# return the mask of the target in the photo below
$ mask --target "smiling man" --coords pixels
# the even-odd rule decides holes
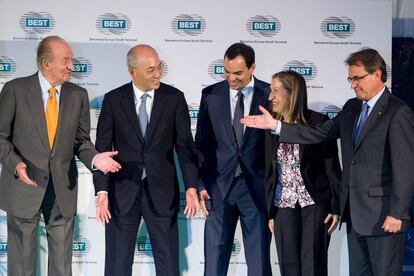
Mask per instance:
[[[105,233],[106,237],[105,276],[131,276],[137,234],[142,217],[147,227],[152,248],[157,275],[179,276],[179,263],[177,215],[179,207],[179,188],[174,158],[174,150],[176,151],[186,189],[186,207],[184,211],[187,217],[195,215],[198,211],[197,184],[198,180],[197,167],[198,159],[191,132],[188,108],[183,93],[177,89],[161,82],[162,66],[158,53],[151,46],[141,44],[131,48],[127,55],[128,71],[132,81],[107,93],[104,98],[97,128],[96,148],[100,150],[113,148],[119,152],[117,159],[124,167],[120,173],[109,175],[94,171],[94,183],[98,198],[96,211],[98,220],[107,223]]]
[[[402,266],[405,238],[404,232],[409,227],[411,218],[411,203],[414,187],[414,171],[412,167],[414,160],[414,117],[410,108],[403,102],[391,94],[384,84],[387,79],[386,65],[383,59],[376,50],[365,48],[350,55],[346,61],[348,68],[348,80],[357,97],[347,101],[342,110],[335,118],[315,127],[293,124],[279,123],[262,107],[263,115],[246,117],[241,121],[249,127],[276,130],[275,134],[280,134],[279,141],[289,143],[317,143],[331,139],[341,138],[341,143],[343,171],[341,183],[340,204],[341,221],[347,223],[350,275],[400,276]]]
[[[225,80],[203,89],[198,118],[196,138],[196,144],[202,156],[201,181],[200,185],[201,205],[206,218],[205,229],[205,275],[226,276],[232,249],[237,222],[240,218],[243,236],[246,260],[248,268],[248,275],[271,275],[269,252],[270,232],[267,226],[267,217],[265,201],[264,182],[265,163],[264,152],[264,131],[253,129],[244,129],[240,122],[241,118],[249,114],[259,114],[258,105],[268,105],[269,84],[259,80],[252,76],[255,69],[255,53],[251,47],[242,43],[235,43],[228,48],[224,56]]]

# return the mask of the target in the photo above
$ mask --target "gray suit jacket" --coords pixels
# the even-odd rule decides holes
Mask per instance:
[[[89,138],[90,124],[90,115],[88,95],[86,90],[72,83],[66,83],[62,85],[60,97],[58,127],[53,150],[49,148],[44,108],[39,81],[37,73],[31,76],[15,79],[5,84],[0,95],[0,160],[2,167],[0,182],[0,208],[9,213],[22,218],[31,218],[39,211],[50,177],[52,178],[58,204],[62,214],[66,217],[75,216],[77,203],[77,170],[74,158],[75,155],[90,168],[93,158],[97,153]],[[34,187],[23,183],[15,175],[16,164],[21,161],[27,164],[29,177],[37,181],[38,187]]]
[[[408,229],[411,216],[411,204],[414,187],[414,171],[412,167],[414,160],[414,114],[408,106],[385,89],[370,114],[361,132],[360,137],[356,144],[353,143],[353,134],[363,102],[355,98],[348,101],[336,117],[315,127],[291,124],[283,124],[279,141],[304,144],[315,143],[335,138],[340,138],[341,144],[343,172],[341,181],[340,202],[340,212],[342,219],[346,218],[349,209],[353,230],[362,235],[387,235],[381,228],[387,215],[403,220],[402,231]],[[347,208],[347,201],[350,209]]]

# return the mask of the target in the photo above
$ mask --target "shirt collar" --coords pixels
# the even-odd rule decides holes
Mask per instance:
[[[52,86],[45,78],[41,72],[42,71],[38,71],[38,76],[41,89],[43,94],[49,93],[48,92],[48,91]],[[60,94],[61,86],[62,85],[58,85],[56,86],[55,86],[57,94],[59,95]]]
[[[385,90],[385,85],[379,93],[378,93],[372,98],[368,101],[364,101],[364,103],[366,102],[369,106],[371,110],[375,105],[378,100],[384,92]]]
[[[154,90],[151,90],[147,92],[145,92],[141,90],[137,87],[133,81],[132,82],[133,88],[135,99],[136,100],[141,99],[141,96],[145,94],[146,94],[151,98],[155,97],[154,96]]]
[[[240,90],[243,94],[245,98],[253,92],[254,88],[254,77],[252,77],[252,78],[248,85],[247,85],[243,88]],[[230,87],[230,92],[232,96],[236,101],[237,99],[237,94],[239,90],[231,89]]]

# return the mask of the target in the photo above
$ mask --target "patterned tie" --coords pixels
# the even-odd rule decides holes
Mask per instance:
[[[240,119],[244,117],[244,96],[243,94],[240,90],[237,94],[238,98],[236,104],[234,112],[233,124],[233,128],[235,137],[239,151],[240,152],[242,144],[243,138],[243,126],[240,122]],[[239,162],[236,169],[235,174],[236,177],[241,175],[242,171],[240,166],[240,162]]]
[[[358,140],[359,137],[362,129],[367,120],[368,116],[369,108],[370,108],[368,104],[366,103],[365,102],[362,106],[361,112],[360,115],[359,122],[355,130],[354,135],[354,146]]]
[[[56,92],[57,92],[56,88],[52,86],[48,91],[50,95],[46,106],[46,122],[48,134],[49,144],[51,150],[53,147],[55,138],[58,124],[58,105],[56,96]]]
[[[139,121],[142,134],[145,140],[146,136],[146,131],[148,123],[148,117],[146,107],[146,103],[147,97],[151,97],[146,93],[144,93],[141,97],[141,104],[139,110]]]

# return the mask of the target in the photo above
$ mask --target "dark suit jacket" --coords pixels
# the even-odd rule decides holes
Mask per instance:
[[[50,150],[47,133],[44,106],[41,95],[41,89],[37,74],[30,76],[13,80],[5,84],[0,95],[0,160],[3,166],[0,181],[0,208],[13,215],[23,218],[31,218],[38,212],[51,176],[53,181],[57,201],[62,214],[66,217],[71,217],[75,215],[77,206],[77,170],[74,158],[75,154],[90,169],[93,158],[97,153],[89,138],[90,124],[90,113],[88,95],[86,90],[72,83],[66,83],[61,86],[60,96],[58,126],[54,147]],[[37,182],[38,188],[25,184],[15,177],[16,164],[21,160],[27,164],[29,176]]]
[[[261,211],[265,212],[264,175],[265,166],[264,161],[264,131],[246,127],[243,139],[243,144],[239,153],[232,126],[229,90],[229,86],[227,81],[223,81],[203,89],[198,118],[196,137],[196,144],[201,154],[202,163],[201,172],[201,185],[200,190],[206,188],[211,197],[212,207],[221,204],[228,192],[233,181],[235,170],[239,159],[241,168],[250,192],[256,205]],[[261,114],[257,107],[260,105],[267,106],[267,100],[269,93],[269,84],[255,78],[255,84],[251,106],[249,114]]]
[[[309,193],[314,201],[329,213],[339,214],[339,195],[341,171],[339,162],[337,144],[335,139],[324,143],[307,145],[300,144],[299,147],[301,173],[306,189]],[[277,152],[279,145],[279,137],[271,133],[271,131],[267,131],[265,138],[266,175],[265,178],[266,200],[268,212],[271,219],[274,215],[274,197],[278,178],[277,163]],[[307,110],[304,115],[308,125],[317,125],[329,119],[326,115],[321,114],[311,110]]]
[[[94,172],[94,178],[95,192],[108,191],[111,209],[116,215],[122,215],[127,213],[135,200],[141,181],[142,170],[145,169],[150,195],[158,213],[162,215],[170,215],[178,211],[179,201],[179,188],[174,158],[174,149],[176,150],[186,188],[191,187],[197,187],[198,180],[197,167],[197,156],[191,132],[188,108],[183,93],[175,88],[161,83],[159,89],[155,90],[150,120],[145,141],[142,135],[136,110],[132,81],[107,93],[104,98],[101,113],[98,121],[96,147],[99,151],[110,150],[118,150],[117,160],[123,167],[118,173],[105,175],[100,172]]]
[[[414,187],[414,171],[412,167],[414,160],[414,115],[408,106],[385,89],[384,93],[379,99],[370,114],[361,132],[359,140],[354,147],[353,142],[353,132],[359,116],[362,102],[355,98],[348,101],[344,106],[341,112],[334,118],[314,128],[296,125],[283,124],[279,141],[299,143],[314,143],[340,137],[341,141],[343,171],[340,198],[340,210],[343,217],[348,200],[352,224],[355,231],[362,235],[382,235],[386,234],[381,228],[387,214],[403,220],[402,231],[406,230],[409,226],[411,203]]]

